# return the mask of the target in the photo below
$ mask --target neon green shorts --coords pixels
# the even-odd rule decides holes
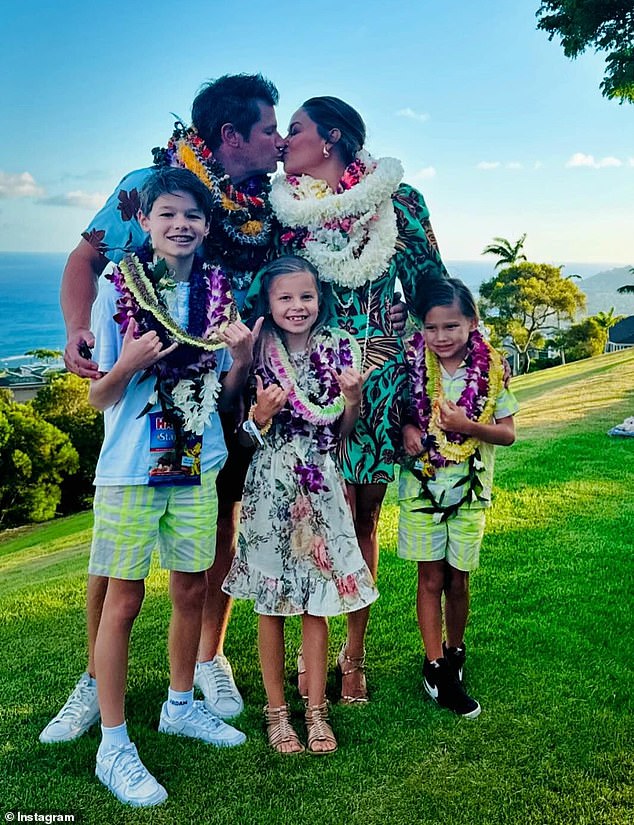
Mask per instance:
[[[455,569],[466,572],[477,569],[479,561],[479,554],[485,527],[485,508],[461,508],[446,521],[437,524],[433,518],[433,514],[414,512],[418,507],[425,506],[425,502],[418,498],[400,500],[400,506],[397,555],[403,559],[426,562],[446,560]]]
[[[158,546],[161,568],[183,572],[200,572],[209,568],[214,561],[217,517],[216,470],[202,473],[200,486],[151,486],[141,485],[117,486],[97,486],[94,499],[94,526],[89,568],[89,574],[131,580],[145,579],[149,572],[152,553]]]

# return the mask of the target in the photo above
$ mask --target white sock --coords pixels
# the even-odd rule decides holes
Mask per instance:
[[[128,735],[126,721],[120,725],[112,727],[107,727],[101,724],[102,738],[101,746],[105,750],[115,747],[124,746],[131,743]]]
[[[170,687],[168,690],[167,713],[172,718],[176,718],[185,715],[192,708],[193,702],[193,689],[183,692],[175,691]]]

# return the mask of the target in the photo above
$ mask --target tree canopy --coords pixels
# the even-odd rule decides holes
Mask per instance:
[[[78,466],[78,456],[67,435],[41,418],[29,404],[20,404],[13,401],[8,391],[0,391],[0,524],[5,527],[32,521],[43,521],[53,517],[61,498],[60,485],[65,476],[76,471]]]
[[[543,0],[536,14],[539,20],[537,28],[547,32],[551,41],[556,35],[560,37],[565,56],[574,59],[590,47],[606,53],[606,68],[604,78],[600,85],[603,96],[611,99],[618,98],[622,104],[625,100],[634,104],[634,6],[631,0]]]
[[[562,276],[561,267],[529,262],[522,262],[515,265],[504,268],[491,279],[480,286],[480,308],[484,322],[492,328],[501,340],[509,336],[520,355],[523,372],[527,372],[530,364],[528,349],[537,346],[543,341],[542,333],[557,328],[561,319],[573,320],[577,312],[585,307],[586,296],[571,279]]]

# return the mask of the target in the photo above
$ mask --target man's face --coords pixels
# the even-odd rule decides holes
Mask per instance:
[[[260,119],[254,123],[249,136],[244,141],[241,148],[242,154],[242,165],[246,173],[250,175],[262,174],[275,172],[283,150],[284,142],[278,131],[274,107],[258,100],[257,104],[260,111]]]

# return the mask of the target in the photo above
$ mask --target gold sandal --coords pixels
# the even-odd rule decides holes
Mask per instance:
[[[317,755],[328,754],[334,753],[337,749],[337,742],[331,727],[328,723],[328,707],[325,700],[322,704],[314,706],[307,706],[305,715],[307,731],[307,748],[309,753]],[[315,742],[321,742],[326,743],[326,747],[319,749],[314,748]]]
[[[266,723],[269,745],[278,753],[285,755],[298,754],[304,752],[304,748],[290,722],[288,705],[286,704],[276,708],[272,708],[267,705],[263,708]],[[282,749],[282,746],[288,743],[293,745],[292,749],[288,750]]]
[[[369,701],[368,697],[367,686],[365,675],[365,651],[362,657],[351,657],[346,654],[346,644],[344,643],[339,654],[337,661],[337,674],[340,681],[340,704],[363,704]],[[356,672],[361,672],[361,684],[357,695],[348,695],[343,693],[343,681],[345,677]]]
[[[300,696],[305,703],[308,698],[308,690],[305,682],[306,672],[306,668],[303,656],[303,651],[300,646],[297,656],[297,672],[298,680],[297,685]]]

